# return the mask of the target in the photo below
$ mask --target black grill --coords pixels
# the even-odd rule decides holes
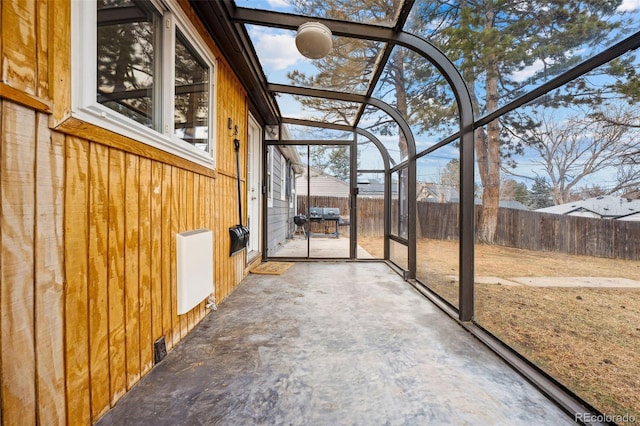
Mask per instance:
[[[339,225],[341,222],[340,212],[339,208],[325,207],[311,207],[309,210],[309,215],[308,220],[312,222],[311,233],[316,236],[321,235],[331,235],[337,238],[339,237]]]
[[[307,219],[308,218],[304,215],[296,215],[298,216],[294,216],[294,221],[295,225],[300,226],[304,225],[306,223]]]
[[[317,207],[311,207],[309,211],[309,219],[314,220],[318,220],[323,218],[323,208]]]
[[[326,220],[339,220],[340,216],[338,208],[324,208],[323,211],[323,219]]]

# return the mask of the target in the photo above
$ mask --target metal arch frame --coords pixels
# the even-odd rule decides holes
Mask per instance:
[[[387,103],[379,99],[368,96],[350,93],[308,88],[304,88],[288,85],[270,83],[266,86],[268,91],[288,94],[321,98],[351,102],[370,105],[374,106],[382,110],[392,117],[398,124],[407,139],[408,147],[408,154],[410,158],[416,155],[415,139],[409,125],[396,109]]]
[[[364,129],[360,128],[356,128],[355,132],[365,137],[371,141],[380,150],[383,155],[383,160],[384,170],[386,174],[391,168],[391,163],[389,155],[387,149],[377,137],[368,131]]]
[[[291,124],[300,125],[338,130],[342,130],[348,132],[354,132],[368,138],[381,152],[384,165],[384,171],[387,172],[391,170],[390,157],[386,148],[378,138],[367,130],[358,127],[354,127],[346,125],[318,122],[311,120],[287,118],[282,118],[282,124]],[[271,144],[286,144],[289,142],[280,140],[281,141],[267,141]],[[300,142],[310,142],[308,141],[297,141]]]
[[[357,140],[356,135],[361,135],[365,137],[377,147],[381,155],[383,161],[385,177],[384,220],[384,231],[385,235],[390,235],[390,224],[391,204],[389,195],[391,192],[390,173],[391,169],[390,164],[390,156],[387,149],[376,136],[364,129],[347,125],[314,121],[302,119],[283,118],[281,124],[291,124],[322,128],[340,130],[353,133],[353,140],[347,141],[346,140],[336,141],[340,145],[347,145],[351,146],[350,165],[351,174],[350,185],[351,194],[354,194],[357,187]],[[332,141],[308,140],[283,140],[279,137],[282,133],[280,130],[278,140],[264,141],[268,145],[332,144]],[[357,255],[357,214],[350,228],[350,258],[355,259]],[[384,238],[384,258],[388,260],[389,254],[389,238]],[[357,208],[357,197],[352,197],[351,206],[352,212]],[[266,233],[266,227],[263,227],[263,233]]]
[[[467,86],[458,70],[446,55],[426,40],[417,36],[397,29],[365,24],[304,16],[284,13],[242,8],[226,2],[226,7],[232,22],[239,24],[241,33],[245,31],[243,24],[252,24],[293,30],[310,19],[326,25],[334,35],[389,43],[384,54],[386,58],[390,49],[397,45],[407,48],[421,55],[439,70],[452,88],[457,102],[460,120],[461,149],[460,153],[461,173],[460,217],[459,222],[460,241],[459,258],[459,319],[464,322],[473,320],[474,310],[474,167],[474,116],[471,99]],[[415,278],[416,262],[416,244],[415,227],[416,219],[415,214],[409,214],[409,278]],[[416,159],[415,152],[409,157],[408,176],[410,186],[407,190],[415,189],[416,181]],[[415,212],[416,197],[409,197],[409,211]],[[340,93],[341,100],[345,100],[346,94]],[[369,87],[374,86],[376,82],[372,82]]]
[[[356,128],[355,132],[365,137],[377,146],[382,153],[385,177],[384,190],[385,195],[383,196],[384,204],[384,210],[383,214],[384,220],[384,235],[389,235],[391,232],[391,194],[390,163],[390,158],[388,152],[380,140],[371,133],[366,130],[360,128]],[[384,238],[383,249],[383,254],[385,259],[389,259],[390,249],[390,243],[388,238]],[[356,222],[358,217],[356,213]]]
[[[399,126],[407,142],[408,160],[398,165],[398,169],[407,168],[408,175],[407,180],[407,206],[408,212],[407,224],[408,242],[407,246],[408,254],[408,278],[415,279],[417,266],[416,239],[416,229],[417,219],[415,214],[409,214],[417,211],[417,200],[408,194],[415,194],[417,176],[415,139],[409,125],[399,112],[389,104],[377,98],[356,94],[299,87],[279,84],[267,84],[267,90],[273,92],[353,102],[376,107],[389,115]],[[390,216],[390,196],[388,206],[385,201],[385,257],[388,258],[389,248],[388,236],[391,235],[391,228],[387,221]],[[390,173],[387,169],[384,174],[388,175],[389,190],[391,183]],[[388,152],[385,148],[383,154],[389,158]],[[386,216],[386,211],[389,211],[389,217]]]

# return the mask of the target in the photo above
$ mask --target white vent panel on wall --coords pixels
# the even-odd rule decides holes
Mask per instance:
[[[179,315],[185,314],[214,292],[213,275],[213,238],[212,231],[205,229],[198,229],[177,234],[176,238],[177,250],[177,307]]]

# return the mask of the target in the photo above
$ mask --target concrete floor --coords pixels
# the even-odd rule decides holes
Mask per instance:
[[[276,253],[271,255],[273,258],[282,257],[287,257],[292,258],[301,257],[305,258],[309,252],[309,258],[334,258],[343,258],[348,259],[350,255],[350,239],[345,237],[338,238],[321,236],[319,237],[313,236],[308,240],[301,236],[297,236],[294,238],[286,240],[286,242]],[[357,259],[371,259],[374,257],[361,247],[357,245]]]
[[[481,344],[382,263],[297,263],[281,276],[251,275],[219,307],[217,312],[212,312],[100,421],[99,425],[354,425],[550,425],[573,424],[570,418]]]

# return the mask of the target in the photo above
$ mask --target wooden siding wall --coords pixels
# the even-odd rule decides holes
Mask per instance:
[[[0,151],[0,186],[1,200],[0,233],[1,246],[0,257],[0,331],[1,419],[3,425],[34,424],[57,424],[65,419],[64,388],[63,318],[62,309],[64,279],[62,223],[63,219],[64,147],[63,138],[49,132],[46,115],[8,101],[0,101],[0,131],[2,143]]]
[[[153,342],[163,335],[170,350],[206,315],[205,301],[185,315],[177,316],[176,291],[176,258],[175,241],[177,233],[198,228],[215,229],[213,212],[215,208],[215,180],[189,171],[68,135],[66,143],[66,177],[68,184],[65,200],[65,251],[67,284],[65,301],[68,416],[70,424],[86,424],[89,418],[95,421],[147,373],[153,365]],[[226,295],[217,289],[221,299]],[[216,257],[215,262],[225,263]]]
[[[186,315],[176,315],[176,290],[175,233],[204,227],[214,231],[215,298],[219,304],[246,275],[245,253],[230,257],[228,228],[237,223],[237,193],[233,134],[227,128],[228,117],[238,126],[242,148],[242,176],[246,176],[247,100],[243,87],[210,41],[210,47],[218,58],[216,115],[217,172],[210,172],[137,143],[82,124],[70,117],[70,2],[3,0],[0,4],[0,220],[0,424],[82,425],[94,423],[153,367],[153,341],[163,335],[170,350],[208,313],[203,302]]]
[[[233,73],[232,69],[224,61],[219,61],[218,71],[217,114],[218,119],[216,144],[217,160],[216,199],[217,203],[214,212],[214,221],[217,226],[214,230],[215,250],[218,259],[225,259],[217,265],[215,271],[215,282],[221,286],[217,291],[216,300],[220,300],[231,292],[246,274],[245,265],[246,252],[229,257],[230,249],[229,228],[238,224],[238,198],[236,154],[233,140],[237,137],[240,141],[240,172],[243,216],[243,224],[247,225],[246,172],[246,163],[248,142],[248,105],[244,89]],[[234,127],[229,131],[227,124],[230,118]],[[236,124],[238,128],[238,136],[234,134]]]

